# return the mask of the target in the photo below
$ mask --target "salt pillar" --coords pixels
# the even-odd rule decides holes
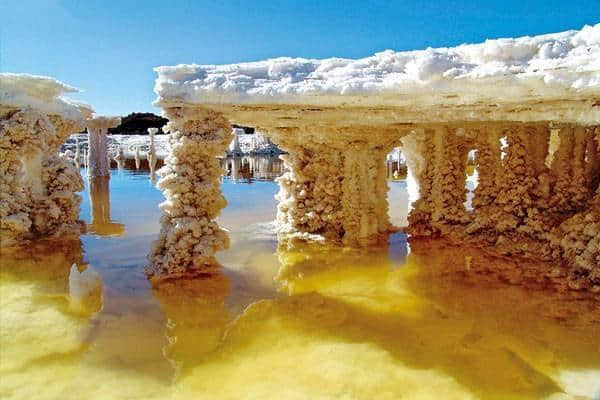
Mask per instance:
[[[76,138],[76,145],[74,159],[75,165],[79,168],[81,165],[81,156],[79,140],[80,139]]]
[[[160,206],[163,212],[161,232],[150,253],[150,264],[147,271],[150,276],[157,277],[167,275],[184,274],[204,269],[216,263],[214,252],[229,247],[228,233],[219,227],[215,220],[221,209],[225,207],[226,201],[220,190],[220,177],[222,172],[218,157],[224,153],[231,140],[231,128],[228,122],[221,114],[199,107],[195,108],[165,108],[165,114],[170,120],[168,125],[170,154],[165,161],[165,165],[160,171],[161,178],[158,183],[158,188],[162,190],[166,199]]]
[[[116,127],[121,123],[121,119],[117,117],[96,117],[87,121],[88,135],[88,172],[89,176],[110,176],[109,167],[110,167],[107,149],[107,135],[108,128]]]
[[[136,170],[139,170],[140,166],[140,162],[141,162],[139,146],[136,146],[135,149],[135,162]]]
[[[233,132],[233,139],[229,146],[229,151],[232,155],[237,156],[241,155],[242,151],[240,147],[239,139],[239,135],[244,133],[243,129],[239,128],[234,128],[232,134]]]
[[[474,208],[484,207],[492,204],[497,194],[498,182],[499,177],[502,171],[501,146],[500,138],[502,130],[498,127],[482,127],[476,134],[476,145],[477,151],[475,161],[478,174],[478,185],[474,192],[474,196],[472,202]]]
[[[384,148],[370,147],[364,143],[358,143],[347,145],[342,149],[323,144],[284,143],[289,155],[281,156],[289,170],[278,179],[280,190],[277,194],[279,232],[303,235],[314,234],[348,245],[357,245],[376,240],[383,232],[388,232],[391,226],[388,220],[387,189],[385,156],[387,152]]]
[[[124,154],[123,148],[122,145],[118,145],[117,150],[117,152],[114,158],[117,164],[117,168],[120,170],[123,169],[126,160]]]

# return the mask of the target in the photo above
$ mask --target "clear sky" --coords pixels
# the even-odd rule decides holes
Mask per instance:
[[[213,64],[240,62],[280,56],[319,58],[335,56],[353,58],[363,57],[385,49],[408,50],[480,42],[488,38],[523,36],[562,31],[600,22],[600,0],[480,0],[476,1],[394,0],[275,0],[271,1],[185,0],[0,0],[0,71],[5,72],[22,72],[51,76],[82,89],[83,93],[71,96],[89,103],[101,114],[126,114],[130,112],[151,111],[158,112],[151,104],[153,100],[154,66],[184,63]]]

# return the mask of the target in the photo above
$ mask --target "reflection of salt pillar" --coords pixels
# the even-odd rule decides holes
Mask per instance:
[[[89,177],[89,188],[91,208],[91,222],[88,228],[88,232],[103,236],[121,236],[124,232],[124,225],[112,222],[110,216],[110,201],[109,180],[109,176]]]
[[[166,321],[166,334],[168,342],[163,349],[163,354],[172,364],[175,370],[175,380],[181,370],[194,364],[205,355],[215,350],[220,343],[227,324],[230,320],[225,304],[230,288],[229,279],[217,269],[195,277],[186,277],[182,279],[170,279],[157,282],[152,286],[152,294],[159,302]]]
[[[136,170],[139,170],[140,166],[140,162],[141,162],[139,146],[136,146],[135,149],[135,153],[134,158],[135,156],[135,162]]]
[[[154,176],[157,161],[155,145],[154,139],[155,141],[154,135],[158,132],[158,128],[148,128],[148,132],[150,137],[150,143],[149,150],[147,156],[150,172],[151,177]]]
[[[71,267],[68,280],[69,288],[69,304],[71,311],[80,314],[91,314],[99,311],[102,307],[102,281],[99,275],[94,268],[89,265],[81,272],[75,263]]]
[[[106,136],[108,128],[115,127],[121,123],[121,119],[117,117],[97,117],[87,121],[88,135],[89,135],[88,144],[88,172],[89,176],[109,176],[109,161],[107,149],[107,136]]]
[[[217,251],[228,247],[229,239],[226,232],[218,226],[215,219],[227,202],[220,191],[221,168],[218,156],[222,155],[231,139],[231,128],[225,118],[220,114],[200,107],[188,109],[177,107],[164,109],[169,120],[169,144],[170,152],[165,165],[160,172],[161,178],[157,184],[167,199],[159,205],[164,214],[161,220],[162,226],[160,234],[152,249],[148,274],[155,277],[163,275],[182,274],[204,269],[216,263],[214,255]]]

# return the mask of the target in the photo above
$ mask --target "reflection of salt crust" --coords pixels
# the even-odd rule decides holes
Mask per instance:
[[[79,230],[78,220],[80,197],[74,193],[84,188],[78,169],[69,158],[58,155],[59,148],[69,134],[82,129],[84,120],[90,117],[92,111],[88,106],[65,99],[60,95],[77,90],[54,79],[23,74],[0,74],[0,148],[1,152],[0,163],[0,221],[0,239],[3,246],[17,244],[27,239],[44,236],[54,236]]]
[[[228,234],[213,220],[227,203],[220,192],[220,176],[222,172],[217,156],[223,155],[231,139],[231,128],[223,117],[211,111],[200,109],[189,110],[183,109],[166,109],[165,112],[170,120],[168,127],[170,131],[169,142],[171,153],[165,160],[165,166],[158,171],[161,177],[157,184],[167,199],[159,205],[163,213],[161,231],[150,256],[149,275],[157,275],[183,273],[215,263],[214,253],[229,246]]]

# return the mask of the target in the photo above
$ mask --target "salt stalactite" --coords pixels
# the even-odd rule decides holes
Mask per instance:
[[[88,135],[88,176],[110,176],[110,165],[107,148],[107,132],[109,128],[116,127],[121,123],[121,119],[117,117],[96,117],[87,121]]]
[[[120,236],[124,234],[124,225],[119,223],[113,222],[110,215],[110,192],[109,188],[110,176],[100,176],[96,177],[88,177],[91,212],[91,221],[87,228],[88,232],[103,236]]]
[[[83,167],[86,168],[88,167],[88,162],[87,149],[84,149],[83,152]]]
[[[135,153],[134,157],[135,161],[136,170],[139,170],[141,161],[140,154],[140,150],[139,146],[136,146],[135,149]]]
[[[150,264],[147,271],[149,275],[155,277],[191,273],[205,268],[216,263],[214,253],[229,246],[228,234],[214,221],[221,209],[225,207],[226,201],[220,190],[220,177],[222,172],[218,157],[224,153],[231,140],[231,128],[228,122],[221,114],[202,108],[167,108],[163,111],[170,121],[168,125],[170,153],[165,162],[165,166],[159,171],[161,178],[157,184],[167,199],[159,205],[163,212],[161,232],[150,254]]]
[[[147,154],[147,158],[149,166],[151,178],[155,175],[155,170],[157,161],[155,144],[154,139],[155,141],[154,135],[158,132],[158,128],[148,128],[148,130],[150,141],[149,149]]]

